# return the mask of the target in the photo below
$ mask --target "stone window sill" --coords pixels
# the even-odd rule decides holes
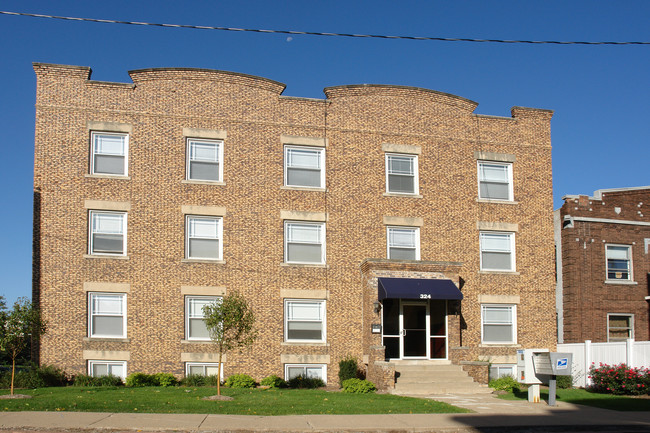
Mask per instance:
[[[209,344],[213,344],[213,341],[211,340],[191,340],[183,339],[182,341],[181,339],[181,344],[202,344],[200,345]]]
[[[506,348],[519,348],[522,346],[519,344],[511,344],[491,343],[483,343],[478,345],[478,347],[485,348],[497,348],[501,347]]]
[[[485,274],[504,275],[520,275],[520,273],[519,272],[509,271],[496,271],[483,270],[479,271],[479,274]]]
[[[279,266],[288,267],[309,268],[329,268],[329,265],[325,264],[319,264],[299,263],[292,263],[282,262]]]
[[[326,347],[330,347],[330,344],[325,342],[283,342],[282,341],[281,346],[309,346]]]
[[[625,280],[605,280],[604,282],[605,284],[620,285],[637,285],[639,284],[635,281]]]
[[[514,205],[519,204],[519,202],[515,201],[504,200],[500,200],[486,199],[478,198],[475,200],[479,203],[503,204]]]
[[[398,193],[394,193],[387,192],[383,193],[383,196],[388,197],[401,197],[418,198],[422,198],[424,197],[420,194],[416,194]]]
[[[130,343],[131,339],[129,338],[120,338],[98,337],[84,337],[83,340],[85,342],[111,342],[126,343]]]
[[[87,178],[108,179],[109,179],[131,180],[130,176],[115,175],[111,175],[91,174],[86,174],[83,176]]]
[[[84,254],[83,258],[94,259],[112,259],[123,260],[127,260],[129,259],[129,255],[102,255]]]
[[[224,264],[227,262],[224,260],[219,260],[199,259],[182,259],[181,262],[184,263],[197,263],[218,264]]]
[[[284,185],[279,189],[286,190],[294,190],[305,191],[326,192],[326,188],[314,187],[308,187],[292,186],[288,186]]]
[[[183,184],[189,184],[204,185],[208,185],[221,186],[226,185],[226,183],[222,181],[217,181],[197,180],[186,180],[188,179],[180,181]]]

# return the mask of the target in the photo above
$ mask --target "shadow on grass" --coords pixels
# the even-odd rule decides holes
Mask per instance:
[[[556,401],[618,411],[650,411],[650,398],[646,398],[627,396],[619,396],[608,394],[601,394],[582,389],[558,389],[556,395]],[[528,400],[528,390],[513,391],[513,396],[517,399]],[[547,403],[549,397],[547,388],[542,388],[540,391],[541,400]]]

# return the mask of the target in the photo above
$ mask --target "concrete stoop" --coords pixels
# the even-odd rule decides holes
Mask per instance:
[[[476,382],[458,365],[454,365],[447,361],[398,361],[394,363],[397,377],[395,387],[390,393],[400,395],[423,395],[446,394],[487,394],[493,392],[488,386]]]

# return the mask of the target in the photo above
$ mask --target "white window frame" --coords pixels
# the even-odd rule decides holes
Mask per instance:
[[[633,281],[633,271],[632,250],[632,246],[623,244],[605,244],[605,257],[606,261],[605,265],[606,269],[606,281],[619,282]],[[622,248],[626,248],[628,257],[628,269],[627,273],[629,278],[610,278],[609,259],[609,247]],[[615,269],[613,272],[616,273]]]
[[[129,133],[121,133],[97,131],[91,131],[90,150],[90,175],[119,177],[128,177],[129,143]],[[124,174],[117,174],[96,172],[95,167],[95,155],[102,155],[102,153],[97,153],[95,147],[95,139],[100,136],[113,136],[124,137]]]
[[[284,364],[284,375],[286,381],[290,380],[288,372],[290,368],[298,368],[302,367],[306,373],[307,368],[321,368],[321,380],[327,385],[327,364]]]
[[[125,256],[127,249],[127,212],[121,212],[98,210],[89,210],[88,215],[88,231],[89,229],[88,241],[89,255],[114,256]],[[94,252],[94,234],[102,232],[95,232],[94,221],[94,215],[118,215],[122,217],[122,252]]]
[[[481,341],[483,344],[502,345],[508,345],[517,344],[517,304],[481,304]],[[484,330],[485,325],[496,325],[511,326],[512,330],[511,341],[491,341],[485,339]],[[512,323],[486,322],[485,317],[486,308],[509,308],[511,311]]]
[[[127,376],[127,361],[109,360],[88,360],[87,365],[88,375],[92,377],[103,377],[101,376],[94,376],[93,369],[94,365],[99,364],[106,364],[109,371],[109,375],[112,375],[111,369],[112,366],[122,366],[123,375],[114,375],[112,376],[119,377],[124,381]]]
[[[325,155],[325,149],[320,147],[305,146],[285,145],[284,148],[284,186],[295,188],[318,189],[325,189],[325,162],[326,164]],[[290,184],[288,179],[289,161],[289,154],[292,149],[317,153],[319,158],[320,184],[319,186],[314,186]]]
[[[223,168],[224,164],[223,160],[224,150],[224,144],[223,140],[201,139],[188,137],[186,141],[186,180],[194,181],[219,183],[223,182]],[[217,161],[212,161],[218,164],[218,178],[217,180],[197,178],[191,176],[191,162],[198,161],[192,158],[191,147],[192,149],[192,143],[203,144],[207,144],[216,146],[216,153]]]
[[[502,272],[516,272],[516,253],[515,232],[482,231],[479,232],[479,233],[480,267],[481,271]],[[495,252],[506,253],[505,251],[489,250],[484,249],[484,235],[495,235],[508,236],[509,243],[510,247],[509,251],[510,257],[510,265],[509,269],[504,269],[486,268],[483,263],[483,252]]]
[[[316,343],[321,343],[326,342],[327,337],[326,332],[327,327],[326,320],[326,300],[310,299],[284,299],[284,338],[285,342]],[[289,322],[292,322],[289,318],[289,304],[319,304],[319,313],[322,320],[313,320],[313,322],[321,323],[321,339],[289,339]]]
[[[624,341],[628,339],[634,339],[634,314],[626,313],[607,313],[607,341],[610,342]],[[624,328],[618,327],[610,327],[610,316],[624,316],[629,318],[629,327]],[[610,339],[610,329],[614,329],[612,328],[619,329],[627,329],[629,330],[627,338],[623,340],[619,339],[613,339],[615,340]]]
[[[126,293],[95,292],[88,292],[87,306],[88,312],[88,336],[91,338],[118,339],[124,339],[127,335],[127,300]],[[100,314],[103,316],[117,317],[122,316],[122,335],[99,334],[95,332],[93,325],[93,317],[100,315],[94,312],[94,298],[101,296],[121,297],[121,302],[122,314]]]
[[[513,190],[513,164],[509,162],[500,162],[484,160],[478,160],[477,163],[478,194],[479,199],[485,200],[496,201],[514,201]],[[483,197],[481,194],[481,183],[485,180],[482,177],[482,165],[491,165],[505,167],[507,171],[508,198],[504,199],[500,198],[495,198]]]
[[[407,248],[402,246],[391,245],[391,232],[394,230],[409,230],[414,232],[414,236],[415,244],[413,248],[415,251],[415,256],[414,260],[420,260],[420,231],[419,227],[397,226],[387,226],[386,234],[387,248],[387,258],[392,260],[391,253],[391,248]]]
[[[189,260],[198,260],[219,261],[223,260],[223,217],[219,216],[193,215],[185,215],[185,258]],[[218,241],[219,248],[218,249],[218,257],[215,258],[211,257],[195,257],[190,255],[190,239],[194,238],[199,239],[213,239]],[[208,238],[195,237],[191,238],[190,235],[190,220],[204,220],[215,221],[217,225],[217,238],[212,237]]]
[[[207,373],[206,367],[213,367],[218,368],[220,363],[200,362],[185,362],[185,375],[186,377],[190,375],[190,367],[203,367],[205,373],[201,376],[207,376],[206,371]],[[223,380],[224,376],[224,371],[223,365],[220,371],[220,380],[224,381]]]
[[[213,303],[219,303],[223,298],[219,296],[204,296],[187,295],[185,298],[185,334],[187,340],[196,341],[211,341],[210,337],[206,338],[191,337],[190,332],[190,319],[203,319],[204,317],[203,312],[200,317],[191,317],[191,312],[190,307],[191,301],[196,299],[207,300]]]
[[[510,377],[516,378],[517,372],[517,364],[490,364],[489,380],[492,380],[507,376],[512,376]],[[496,369],[497,373],[496,372],[496,377],[492,375],[492,369]],[[510,370],[510,373],[506,373],[505,370]]]
[[[284,220],[284,263],[303,264],[326,264],[326,226],[325,222],[318,222],[294,220]],[[289,243],[303,243],[311,245],[321,245],[321,258],[319,262],[301,261],[289,261],[288,246]],[[289,233],[291,225],[303,225],[319,227],[319,242],[315,243],[309,242],[289,242]]]
[[[418,154],[385,153],[385,175],[386,193],[390,194],[407,195],[419,195],[419,183]],[[413,177],[413,192],[391,191],[389,185],[389,175],[393,174],[395,173],[390,173],[389,166],[389,159],[392,157],[408,158],[412,160],[413,169],[413,173],[409,175]]]

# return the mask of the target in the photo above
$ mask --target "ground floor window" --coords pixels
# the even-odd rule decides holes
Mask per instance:
[[[290,380],[296,377],[301,376],[305,378],[318,378],[326,382],[326,365],[322,364],[285,364],[285,380]]]
[[[209,376],[215,376],[219,374],[219,363],[204,363],[186,362],[186,376],[192,375]],[[221,378],[223,378],[223,369],[221,372]]]
[[[516,364],[491,364],[489,372],[489,380],[492,380],[500,378],[509,376],[515,378],[516,376]]]
[[[106,376],[110,375],[122,378],[124,380],[126,377],[126,361],[116,361],[94,360],[90,360],[88,363],[88,374],[93,377],[97,377]]]
[[[633,315],[629,314],[608,314],[608,342],[623,341],[634,338],[633,327]]]

